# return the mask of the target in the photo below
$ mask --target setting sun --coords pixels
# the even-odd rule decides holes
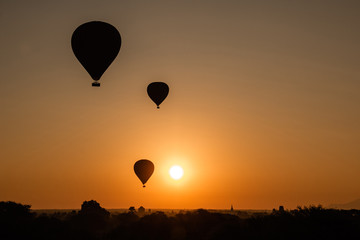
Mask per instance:
[[[178,179],[182,178],[184,172],[182,168],[183,167],[177,166],[179,165],[175,165],[171,167],[169,171],[170,176],[174,179],[176,180],[180,180]]]

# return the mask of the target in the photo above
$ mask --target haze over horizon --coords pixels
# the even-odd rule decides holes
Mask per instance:
[[[0,100],[2,104],[0,123],[0,201],[14,201],[30,205],[36,209],[77,209],[84,200],[94,199],[106,208],[127,208],[131,206],[151,208],[185,208],[228,209],[232,203],[237,209],[271,209],[283,205],[287,208],[294,208],[299,205],[346,203],[360,198],[360,93],[360,60],[359,1],[352,0],[278,1],[253,0],[239,1],[228,0],[170,1],[161,0],[113,1],[66,1],[57,2],[40,0],[35,2],[13,0],[0,2],[0,69],[1,77]],[[73,54],[70,42],[73,31],[80,25],[89,21],[102,21],[112,24],[121,34],[122,44],[119,54],[101,78],[101,88],[91,87],[92,79]],[[159,110],[146,94],[147,84],[156,81],[166,82],[170,88],[169,94]],[[149,159],[155,164],[155,171],[144,188],[134,173],[133,166],[138,159]],[[182,165],[185,174],[178,180],[171,179],[168,172],[172,165]]]

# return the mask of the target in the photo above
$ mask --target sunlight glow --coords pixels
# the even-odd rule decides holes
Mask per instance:
[[[171,167],[169,171],[170,176],[174,179],[176,180],[180,180],[178,179],[182,178],[184,172],[182,168],[183,167],[177,166],[179,165],[175,165]]]

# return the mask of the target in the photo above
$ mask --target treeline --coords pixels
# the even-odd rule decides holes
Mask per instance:
[[[102,239],[106,240],[119,239],[164,239],[168,240],[185,239],[317,239],[360,239],[360,210],[345,210],[325,209],[319,206],[300,207],[294,210],[287,211],[283,210],[275,210],[271,213],[244,219],[233,214],[211,213],[202,209],[179,213],[173,216],[169,216],[162,212],[149,213],[140,216],[133,210],[126,213],[111,214],[94,200],[83,203],[80,211],[74,211],[66,213],[38,214],[30,211],[30,205],[24,205],[13,202],[0,202],[0,239],[60,239],[95,240]]]

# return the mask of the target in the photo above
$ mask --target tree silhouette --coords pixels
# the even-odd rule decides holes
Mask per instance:
[[[132,213],[134,213],[136,210],[134,206],[130,206],[132,207],[129,207],[129,211]]]
[[[100,217],[105,218],[110,216],[110,213],[105,209],[101,207],[99,203],[94,200],[89,200],[91,201],[84,201],[79,212],[80,215],[91,216]]]

